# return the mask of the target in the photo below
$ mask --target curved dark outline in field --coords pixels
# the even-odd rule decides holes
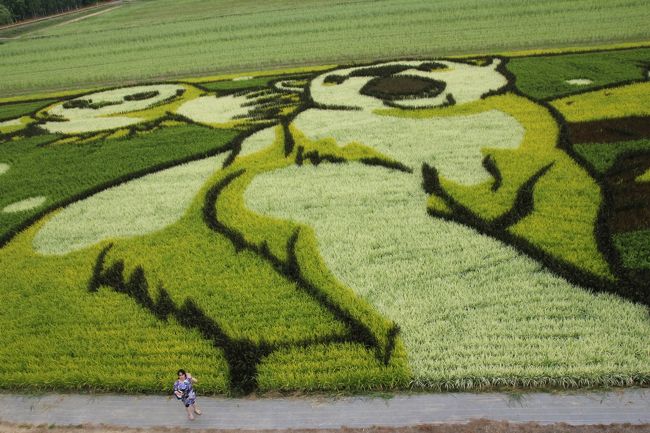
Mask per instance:
[[[618,279],[614,281],[599,277],[572,264],[553,256],[522,237],[507,232],[504,227],[493,226],[467,209],[460,209],[454,204],[457,211],[453,214],[429,210],[431,216],[456,222],[467,226],[510,245],[539,262],[567,280],[585,288],[600,292],[614,293],[627,299],[650,306],[650,293],[644,293],[643,289],[627,279],[617,251],[613,245],[607,221],[608,209],[612,199],[611,195],[602,179],[591,164],[574,151],[569,139],[567,122],[557,109],[545,100],[533,98],[520,91],[516,86],[516,77],[507,68],[507,58],[496,56],[502,60],[497,68],[508,80],[508,84],[497,91],[487,92],[482,98],[510,92],[542,106],[549,112],[559,126],[559,135],[556,147],[562,150],[594,179],[600,188],[602,201],[594,229],[594,234],[599,250]],[[449,198],[447,194],[431,182],[432,173],[423,167],[424,183],[429,186],[424,187],[426,192],[430,191],[447,202]],[[533,209],[520,211],[514,209],[510,211],[525,215]],[[517,195],[523,194],[524,183]],[[531,203],[525,206],[533,206],[531,194]],[[609,87],[618,87],[620,83]],[[528,185],[527,188],[531,188],[535,185]]]
[[[295,245],[299,235],[299,228],[295,231],[286,244],[288,259],[285,263],[271,253],[266,243],[259,246],[247,242],[241,234],[220,223],[217,216],[216,202],[220,192],[243,173],[244,169],[228,174],[209,189],[205,196],[203,211],[204,222],[209,228],[230,240],[237,252],[245,249],[251,251],[271,264],[277,273],[285,277],[348,328],[346,337],[313,338],[291,343],[271,343],[264,341],[257,344],[245,339],[232,339],[221,329],[216,321],[208,316],[188,297],[180,307],[174,304],[164,287],[158,287],[158,295],[155,302],[150,293],[144,269],[138,265],[128,279],[124,275],[124,260],[117,260],[106,270],[104,266],[106,256],[112,247],[111,243],[99,253],[88,286],[88,291],[95,292],[102,286],[111,287],[114,291],[126,294],[161,320],[166,320],[169,315],[175,317],[181,325],[189,329],[196,329],[216,347],[223,350],[229,367],[229,389],[234,394],[247,394],[257,389],[257,368],[262,359],[278,350],[290,348],[300,348],[316,345],[336,343],[358,343],[375,352],[375,357],[386,366],[390,361],[399,329],[396,325],[389,332],[388,346],[383,350],[370,329],[360,321],[329,299],[328,295],[303,277],[295,252]],[[233,140],[223,149],[232,151],[222,167],[227,168],[240,152],[242,142],[260,129],[270,127],[266,125],[250,129]],[[293,137],[288,130],[288,123],[300,112],[300,107],[289,116],[281,117],[280,121],[285,131],[285,151],[288,156],[294,149]],[[309,160],[327,158],[327,154],[322,158],[317,154],[308,156]],[[272,114],[268,119],[275,119]]]
[[[173,316],[185,327],[199,330],[203,336],[224,351],[229,366],[231,391],[247,393],[257,388],[255,373],[261,359],[276,350],[293,347],[304,347],[314,344],[352,342],[374,350],[377,358],[385,364],[389,362],[399,330],[396,325],[391,332],[388,349],[382,356],[377,339],[365,325],[327,298],[325,294],[303,277],[295,255],[295,245],[301,229],[296,230],[287,243],[288,259],[285,263],[272,254],[264,241],[259,247],[246,241],[242,234],[229,228],[218,221],[216,203],[219,193],[244,172],[239,171],[230,174],[211,187],[206,195],[203,210],[204,222],[214,231],[226,236],[238,251],[245,249],[253,252],[270,263],[278,273],[290,280],[348,327],[348,336],[308,340],[287,344],[262,342],[256,345],[248,341],[229,338],[221,329],[215,320],[210,318],[189,298],[180,306],[174,304],[164,288],[160,287],[155,302],[150,293],[144,270],[138,266],[127,280],[123,274],[124,262],[118,259],[108,269],[104,268],[105,259],[113,244],[108,246],[98,255],[93,273],[88,285],[89,291],[97,291],[100,286],[108,286],[117,292],[126,294],[161,320]],[[643,293],[642,289],[625,280],[618,253],[613,246],[606,220],[611,194],[604,181],[591,164],[574,151],[568,138],[567,123],[558,111],[546,101],[529,97],[516,88],[514,75],[506,68],[508,58],[480,56],[476,59],[502,59],[498,69],[508,80],[506,85],[498,91],[485,93],[483,97],[511,92],[546,108],[560,127],[557,147],[566,153],[597,182],[603,199],[594,230],[599,249],[620,281],[614,282],[596,276],[552,256],[522,237],[510,234],[505,229],[534,211],[533,194],[535,184],[552,166],[543,167],[521,186],[511,209],[490,224],[458,204],[440,187],[435,170],[425,165],[422,167],[423,187],[427,193],[439,195],[456,211],[454,216],[429,210],[431,216],[460,223],[512,246],[568,280],[588,289],[614,293],[650,306],[650,295]],[[231,152],[223,167],[229,167],[241,150],[242,141],[269,124],[247,129],[225,146],[178,160],[166,162],[113,180],[58,203],[38,213],[12,232],[0,237],[0,248],[6,245],[13,237],[52,211],[124,182],[170,167],[225,152]],[[289,115],[279,117],[284,133],[285,156],[289,156],[296,148],[288,125],[301,112],[309,108],[350,109],[341,107],[325,107],[312,100],[307,83],[297,108]],[[162,118],[129,127],[130,135],[157,127],[166,120],[175,120],[210,128],[179,115],[167,112]],[[315,151],[305,153],[300,145],[296,151],[295,163],[300,166],[306,159],[316,166],[322,161],[341,163],[348,160],[330,155],[322,155]],[[410,168],[401,164],[370,158],[358,162],[412,173]],[[500,183],[500,171],[489,155],[483,161],[484,166],[494,179],[492,190],[498,190]],[[21,131],[26,136],[43,134],[36,126],[38,122]],[[224,93],[211,91],[220,94],[250,94],[252,88]],[[59,99],[59,102],[98,92],[94,91]],[[0,137],[0,141],[22,135],[11,133]],[[269,112],[269,120],[277,120],[277,112]],[[615,83],[602,88],[617,87],[625,84]],[[318,71],[308,75],[324,74],[329,71]],[[200,88],[198,84],[178,82]],[[440,59],[458,63],[458,59]],[[261,86],[258,91],[266,90],[269,86]],[[339,65],[330,71],[344,67]]]
[[[625,179],[627,172],[619,173],[619,172],[629,160],[640,158],[650,160],[650,150],[637,150],[635,151],[628,151],[618,155],[613,165],[605,172],[599,175],[600,179],[603,183],[603,190],[607,197],[607,201],[603,202],[604,213],[604,217],[607,221],[608,226],[620,217],[616,204],[616,196],[621,193],[625,187],[634,188],[631,193],[643,191],[643,197],[647,203],[646,210],[650,205],[650,187],[646,185],[642,186],[637,185],[634,179]],[[643,293],[644,289],[643,285],[650,283],[650,270],[638,268],[629,268],[624,265],[614,244],[613,235],[610,239],[611,246],[617,253],[617,263],[621,278],[628,282],[630,285],[638,287],[641,296],[650,297],[650,293]],[[648,291],[647,286],[644,290]],[[616,230],[612,227],[612,231]]]
[[[247,394],[257,389],[257,367],[263,358],[278,350],[289,348],[301,348],[313,345],[349,342],[349,339],[337,337],[314,338],[288,343],[271,343],[264,341],[254,343],[247,339],[229,337],[215,320],[206,315],[191,298],[186,298],[180,306],[175,303],[167,291],[161,284],[158,288],[158,294],[155,300],[150,293],[149,286],[144,269],[138,265],[127,279],[124,274],[124,260],[116,260],[110,267],[105,268],[105,258],[113,245],[109,244],[99,254],[94,265],[93,274],[88,283],[88,291],[95,293],[102,287],[111,287],[115,292],[124,294],[133,299],[136,303],[159,319],[166,322],[170,316],[176,319],[180,325],[190,330],[195,329],[207,340],[211,341],[214,347],[223,351],[229,370],[229,388],[234,395]]]
[[[229,151],[233,151],[226,161],[226,165],[232,161],[240,151],[242,141],[254,133],[266,127],[262,124],[257,126],[248,127],[229,143],[209,151],[195,154],[179,159],[167,161],[114,179],[90,188],[85,191],[54,203],[33,215],[0,236],[0,248],[4,247],[16,236],[48,214],[54,211],[108,189],[155,172]],[[167,112],[162,116],[150,121],[141,122],[127,127],[117,128],[90,133],[72,134],[55,134],[56,138],[41,145],[43,147],[69,137],[78,137],[83,140],[95,139],[99,141],[104,140],[111,134],[122,129],[129,129],[128,137],[133,137],[139,132],[153,131],[166,121],[178,121],[205,128],[219,130],[218,128],[196,122],[186,117],[176,113]],[[44,124],[47,120],[33,117],[44,108],[40,108],[20,117],[30,116],[37,121],[20,130],[10,133],[0,134],[0,143],[19,137],[24,138],[49,134],[38,126]],[[60,98],[35,99],[34,101],[49,99],[57,99],[59,103],[79,98],[101,92],[130,87],[137,87],[145,85],[172,84],[194,85],[189,83],[179,82],[152,82],[147,83],[93,90]],[[178,94],[164,101],[160,101],[163,105],[183,96]],[[266,120],[277,120],[271,113]],[[16,102],[7,102],[0,105],[9,105]],[[148,108],[152,108],[160,104],[155,104]]]

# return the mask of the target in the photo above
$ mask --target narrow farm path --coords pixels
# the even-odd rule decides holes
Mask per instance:
[[[184,408],[174,399],[162,396],[143,396],[50,394],[39,396],[0,394],[0,421],[14,423],[70,425],[87,424],[104,424],[128,427],[151,427],[155,426],[254,430],[269,429],[362,428],[377,426],[393,427],[448,423],[465,423],[474,419],[505,420],[516,423],[532,421],[542,424],[565,423],[576,425],[609,424],[617,423],[650,424],[650,389],[627,389],[611,392],[553,393],[529,393],[525,394],[483,393],[479,394],[461,393],[400,395],[390,398],[368,397],[316,398],[257,398],[235,399],[202,397],[198,400],[204,413],[191,422],[186,419]]]
[[[57,24],[53,27],[57,27],[66,25],[80,21],[89,18],[103,14],[109,12],[118,8],[122,5],[120,4],[117,5],[107,9],[103,9],[103,10],[76,18]]]

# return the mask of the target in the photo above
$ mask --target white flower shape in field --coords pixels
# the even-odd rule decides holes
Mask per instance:
[[[496,69],[502,61],[494,58],[491,63],[484,66],[448,61],[414,61],[390,62],[374,65],[340,69],[324,73],[312,80],[310,87],[310,93],[314,102],[322,106],[352,109],[371,110],[383,108],[387,105],[404,108],[417,108],[436,107],[471,102],[479,99],[488,92],[499,90],[507,84],[507,78]]]
[[[83,96],[48,107],[40,114],[56,118],[40,126],[46,130],[54,133],[71,134],[97,132],[125,127],[145,121],[145,118],[132,116],[120,116],[124,114],[144,110],[154,105],[171,99],[181,94],[186,90],[183,86],[175,84],[163,84],[159,85],[152,85],[128,87],[105,91]]]
[[[245,95],[230,95],[222,96],[208,95],[199,97],[186,102],[179,107],[175,112],[195,122],[208,125],[215,126],[229,124],[234,121],[243,120],[254,110],[258,102],[257,94],[247,94]]]

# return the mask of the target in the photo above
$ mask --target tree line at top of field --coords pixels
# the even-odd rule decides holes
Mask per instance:
[[[48,16],[76,9],[82,7],[107,1],[109,0],[0,0],[0,25],[4,25],[33,18]]]

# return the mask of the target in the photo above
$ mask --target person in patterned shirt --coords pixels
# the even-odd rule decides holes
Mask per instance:
[[[178,400],[180,400],[185,406],[190,420],[194,420],[194,413],[201,416],[201,411],[196,403],[196,394],[192,385],[198,381],[188,373],[181,369],[178,372],[178,379],[174,384],[174,393]]]

